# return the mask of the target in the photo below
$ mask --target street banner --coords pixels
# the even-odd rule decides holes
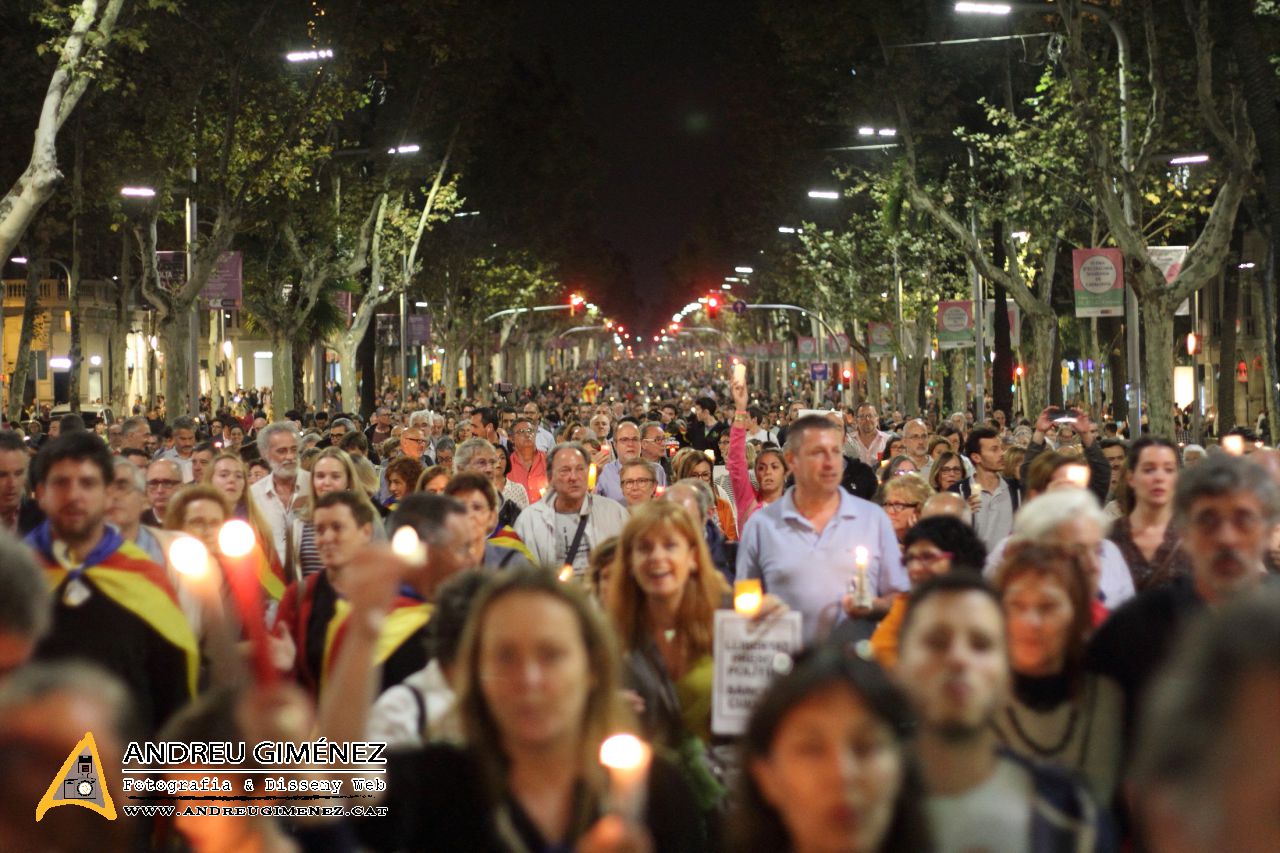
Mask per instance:
[[[801,647],[802,618],[800,612],[790,611],[758,622],[729,610],[716,610],[715,615],[713,653],[713,695],[712,732],[719,735],[736,736],[745,732],[750,714],[758,698],[767,688],[776,674],[790,670],[791,655]]]
[[[971,300],[961,301],[940,301],[937,309],[939,349],[943,350],[974,347],[975,343],[974,332],[973,306]]]
[[[811,379],[814,381],[826,381],[829,377],[829,365],[825,362],[811,362],[810,367]]]
[[[1010,337],[1010,345],[1015,348],[1020,346],[1020,326],[1021,316],[1020,309],[1013,300],[1009,299],[1006,302],[1009,319]],[[984,309],[984,316],[985,340],[988,348],[994,347],[994,321],[995,303],[993,299],[985,300]]]
[[[828,334],[823,342],[823,355],[844,355],[849,353],[850,349],[848,336],[842,333],[838,333],[834,337]],[[818,337],[799,336],[797,340],[798,353],[803,357],[809,358],[817,356]]]
[[[781,356],[785,355],[786,349],[785,343],[781,341],[772,341],[768,343],[769,355],[772,356]]]
[[[200,295],[200,301],[210,308],[239,309],[242,303],[242,275],[243,257],[241,252],[223,252]],[[187,253],[182,251],[157,251],[157,267],[160,287],[171,294],[177,293],[187,281]]]
[[[242,303],[242,267],[243,257],[240,251],[221,253],[218,262],[201,292],[201,300],[211,308],[234,309],[240,308]]]
[[[893,352],[893,327],[892,323],[869,322],[867,336],[869,354],[872,358],[892,356]]]
[[[816,355],[816,338],[801,336],[797,338],[797,352],[802,357],[808,358]]]
[[[431,315],[422,315],[409,315],[406,319],[406,332],[409,346],[426,346],[430,344],[431,336]]]
[[[1125,290],[1123,256],[1118,248],[1073,249],[1073,272],[1075,303],[1075,316],[1080,317],[1099,317],[1122,316],[1124,311]]]
[[[1180,273],[1188,250],[1188,246],[1147,246],[1149,259],[1163,272],[1166,283],[1171,283]],[[1190,315],[1190,299],[1182,301],[1175,313],[1178,317]]]

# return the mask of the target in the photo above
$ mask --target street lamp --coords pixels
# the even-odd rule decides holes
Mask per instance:
[[[798,230],[794,227],[788,226],[779,226],[777,230],[779,233],[786,234],[796,234]]]
[[[954,8],[955,12],[962,14],[981,14],[993,16],[1000,16],[1009,15],[1012,11],[1012,6],[1007,4],[988,2],[957,2]]]
[[[735,266],[735,272],[741,274],[748,275],[754,273],[754,268],[747,266]]]
[[[155,196],[156,192],[153,188],[141,186],[125,186],[120,189],[120,195],[126,197],[147,198],[151,198]]]
[[[831,190],[809,190],[807,194],[809,198],[813,199],[828,200],[838,200],[840,197],[840,192]]]
[[[396,146],[389,148],[387,154],[402,155],[418,153],[421,149],[420,145],[413,143]]]
[[[285,57],[288,62],[297,63],[312,62],[327,59],[332,59],[335,52],[331,49],[310,49],[312,50],[293,51],[286,53]]]

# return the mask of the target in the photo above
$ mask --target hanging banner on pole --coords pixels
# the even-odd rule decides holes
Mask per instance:
[[[867,335],[869,355],[873,358],[891,356],[893,351],[893,325],[889,323],[869,322]]]
[[[1147,249],[1149,258],[1163,273],[1166,283],[1171,283],[1180,273],[1188,250],[1188,246],[1149,246]],[[1190,299],[1183,301],[1174,313],[1178,316],[1188,316],[1190,312]]]
[[[939,302],[937,310],[939,350],[975,347],[974,329],[973,302],[968,300],[963,301],[945,301]]]
[[[1014,301],[1010,299],[1006,301],[1009,320],[1010,336],[1010,346],[1016,348],[1020,346],[1020,328],[1021,314],[1020,309]],[[988,347],[994,347],[994,321],[995,303],[993,299],[987,299],[984,304],[984,337]]]
[[[1118,248],[1073,249],[1073,270],[1075,305],[1075,316],[1080,317],[1097,317],[1124,316],[1125,285],[1123,270],[1123,255]]]
[[[407,342],[409,346],[426,346],[430,344],[431,336],[431,316],[425,315],[409,315],[406,319],[406,328]]]
[[[242,253],[238,251],[221,253],[215,267],[201,292],[201,297],[210,308],[239,309],[242,301]]]
[[[801,356],[808,357],[816,355],[816,338],[802,336],[797,338],[797,351]]]

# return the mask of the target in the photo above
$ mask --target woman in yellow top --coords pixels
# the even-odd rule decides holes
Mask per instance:
[[[905,532],[903,539],[903,563],[912,586],[918,586],[930,577],[956,570],[981,574],[986,558],[986,547],[970,526],[951,516],[934,516],[920,521]],[[870,642],[875,659],[885,668],[892,668],[897,663],[899,634],[910,594],[903,593],[896,595],[889,612],[878,624]]]

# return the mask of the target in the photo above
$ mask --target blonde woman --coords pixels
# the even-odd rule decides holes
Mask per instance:
[[[341,491],[350,491],[369,504],[374,513],[375,520],[373,527],[375,540],[386,538],[376,507],[368,497],[354,463],[349,454],[339,448],[330,446],[321,450],[315,460],[312,471],[311,494],[300,509],[292,531],[295,565],[299,567],[301,576],[305,577],[321,570],[322,566],[316,544],[314,527],[312,523],[312,508],[316,499],[326,494]]]
[[[891,521],[896,536],[900,545],[909,529],[919,521],[921,507],[935,492],[920,475],[915,473],[903,473],[889,479],[880,489],[879,502]]]
[[[211,486],[223,495],[229,509],[228,518],[236,518],[247,522],[254,532],[258,550],[262,553],[266,569],[260,573],[263,589],[270,601],[277,602],[283,594],[287,583],[285,570],[274,547],[268,547],[272,540],[269,526],[256,505],[252,492],[249,488],[248,467],[237,452],[223,451],[205,468],[204,484]]]

